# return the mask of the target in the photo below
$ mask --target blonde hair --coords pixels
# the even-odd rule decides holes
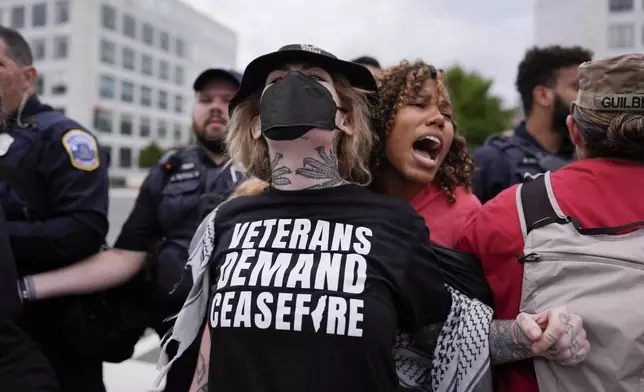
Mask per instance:
[[[608,111],[597,111],[574,106],[573,115],[580,133],[584,141],[584,146],[589,158],[612,158],[644,163],[644,115],[630,112]]]
[[[230,196],[229,199],[232,199],[241,196],[246,196],[259,195],[271,185],[267,182],[256,178],[250,178],[241,183]]]
[[[338,163],[340,175],[344,180],[361,185],[369,185],[372,179],[370,168],[371,153],[374,147],[375,137],[372,130],[371,117],[372,109],[368,99],[369,92],[351,87],[345,77],[333,75],[334,84],[342,105],[347,111],[347,123],[353,127],[354,135],[340,134],[337,149]],[[252,129],[259,126],[259,102],[261,95],[261,91],[257,91],[246,100],[235,108],[227,127],[226,141],[228,152],[233,162],[244,167],[248,174],[266,182],[270,183],[271,179],[270,159],[267,144],[263,138],[255,139],[252,135]]]

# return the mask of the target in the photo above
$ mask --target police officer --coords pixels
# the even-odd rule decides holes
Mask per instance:
[[[476,166],[473,177],[473,191],[483,204],[511,185],[523,182],[525,178],[534,176],[549,170],[553,171],[569,163],[575,159],[574,147],[570,141],[566,125],[566,119],[579,88],[578,75],[578,67],[581,63],[591,60],[592,52],[579,47],[550,46],[542,48],[534,47],[528,51],[519,66],[516,86],[521,98],[526,119],[516,126],[512,135],[505,132],[488,138],[484,145],[474,150],[473,155]]]
[[[190,272],[185,270],[190,241],[202,219],[221,202],[230,196],[236,186],[244,180],[244,175],[228,165],[228,158],[225,152],[224,128],[228,120],[228,103],[240,84],[241,75],[233,71],[221,69],[210,69],[203,72],[194,82],[195,99],[192,128],[199,145],[164,157],[158,166],[152,169],[142,186],[134,206],[113,248],[98,254],[86,261],[53,273],[30,277],[30,281],[40,298],[100,290],[117,285],[131,278],[144,267],[146,259],[152,254],[153,287],[157,290],[158,306],[156,320],[163,320],[178,313],[186,298],[192,285]],[[183,392],[189,389],[197,362],[198,344],[185,356],[181,356],[167,376],[165,392]],[[157,322],[152,325],[162,337],[172,324]]]
[[[19,276],[37,273],[72,264],[97,252],[103,245],[108,229],[108,181],[106,156],[101,154],[95,137],[79,124],[40,102],[33,89],[37,74],[32,62],[32,53],[25,39],[16,30],[0,27],[0,86],[6,111],[10,114],[7,133],[0,134],[0,202],[7,216],[7,229]],[[52,364],[62,391],[69,392],[79,391],[90,392],[105,390],[102,381],[102,364],[96,319],[99,303],[88,297],[75,297],[25,305],[25,327]]]
[[[38,347],[22,328],[22,305],[20,299],[20,289],[16,290],[17,272],[9,240],[7,222],[4,212],[0,207],[0,261],[0,384],[3,390],[27,392],[55,392],[59,391],[57,380],[52,368],[48,361]],[[3,109],[0,113],[0,133],[6,132],[6,116]]]

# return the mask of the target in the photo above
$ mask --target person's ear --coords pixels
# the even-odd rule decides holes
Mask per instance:
[[[255,140],[259,140],[261,137],[261,122],[258,115],[253,120],[251,127],[251,135]]]
[[[354,133],[354,128],[352,124],[348,121],[348,114],[343,114],[340,123],[338,127],[341,131],[347,135],[352,136]]]

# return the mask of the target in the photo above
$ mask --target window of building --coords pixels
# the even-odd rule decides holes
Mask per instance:
[[[122,51],[122,64],[125,69],[131,70],[135,70],[136,57],[135,52],[132,48],[126,47],[124,47]]]
[[[136,21],[134,17],[126,14],[123,19],[123,34],[131,38],[136,38]]]
[[[14,6],[11,10],[11,27],[15,29],[20,29],[25,27],[25,7],[23,6]]]
[[[100,45],[100,58],[103,63],[110,64],[115,64],[116,60],[116,49],[115,44],[102,38]]]
[[[152,26],[150,24],[144,23],[143,26],[143,42],[149,45],[153,45],[154,43],[154,30]]]
[[[611,12],[615,12],[632,11],[634,6],[634,1],[632,0],[610,0],[609,3],[609,9]]]
[[[180,38],[176,38],[175,43],[175,54],[180,57],[185,57],[185,45],[184,41]]]
[[[633,47],[634,43],[634,28],[632,24],[614,24],[609,27],[609,35],[608,44],[610,48],[629,48]]]
[[[173,136],[175,141],[180,141],[182,138],[182,125],[178,123],[175,123],[174,128]]]
[[[68,48],[69,46],[68,41],[68,37],[64,36],[58,36],[54,38],[54,51],[53,55],[54,59],[66,59],[68,56]]]
[[[183,98],[181,95],[177,95],[175,96],[174,105],[175,114],[176,113],[180,114],[183,113]]]
[[[45,92],[44,77],[42,74],[38,74],[37,77],[34,87],[35,91],[35,94],[39,96],[44,94]]]
[[[160,90],[158,94],[158,108],[161,109],[167,109],[168,105],[168,96],[167,92]]]
[[[121,168],[128,168],[132,167],[132,152],[131,148],[127,147],[121,147],[119,150],[119,163]]]
[[[121,84],[121,101],[130,103],[134,101],[134,85],[132,82],[126,81],[122,81]]]
[[[69,0],[60,0],[55,3],[54,8],[54,24],[63,24],[69,21]]]
[[[46,40],[44,39],[34,39],[31,43],[31,48],[34,62],[35,61],[37,61],[44,60],[46,56]]]
[[[121,114],[120,127],[120,134],[123,135],[132,135],[133,127],[133,119],[131,115],[127,114]]]
[[[37,3],[32,6],[32,27],[41,27],[47,25],[47,10],[46,3]]]
[[[152,92],[150,87],[145,86],[141,86],[141,93],[140,102],[142,106],[150,107],[152,103]]]
[[[161,31],[160,34],[160,45],[161,49],[166,50],[164,51],[169,51],[170,47],[170,38],[168,33],[163,31]]]
[[[112,99],[115,97],[116,85],[116,81],[113,77],[106,75],[101,75],[100,78],[99,95],[101,98]]]
[[[113,111],[99,107],[94,110],[94,120],[93,122],[94,128],[100,132],[108,133],[112,133],[113,127]]]
[[[167,122],[164,120],[159,120],[158,123],[158,138],[161,139],[166,139],[167,137]]]
[[[101,15],[102,27],[111,30],[116,30],[117,18],[116,10],[112,7],[103,3],[101,6]]]
[[[142,73],[146,75],[153,75],[153,60],[151,56],[143,54],[142,57]]]
[[[52,95],[62,95],[66,94],[68,81],[67,78],[67,73],[64,71],[60,71],[52,73],[51,78],[51,89]]]
[[[151,133],[151,126],[150,119],[147,117],[141,117],[140,120],[140,136],[143,137],[150,137]]]
[[[169,80],[169,66],[168,62],[164,60],[160,60],[159,63],[159,76],[161,80]]]
[[[184,71],[182,67],[180,66],[176,66],[175,69],[175,76],[174,80],[177,85],[182,86],[184,82]]]

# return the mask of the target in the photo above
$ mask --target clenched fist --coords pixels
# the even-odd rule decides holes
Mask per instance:
[[[526,338],[534,355],[544,357],[564,365],[575,365],[583,362],[590,351],[590,347],[581,317],[575,314],[570,313],[565,306],[556,307],[537,314],[520,313],[517,317],[516,321],[521,331]]]

